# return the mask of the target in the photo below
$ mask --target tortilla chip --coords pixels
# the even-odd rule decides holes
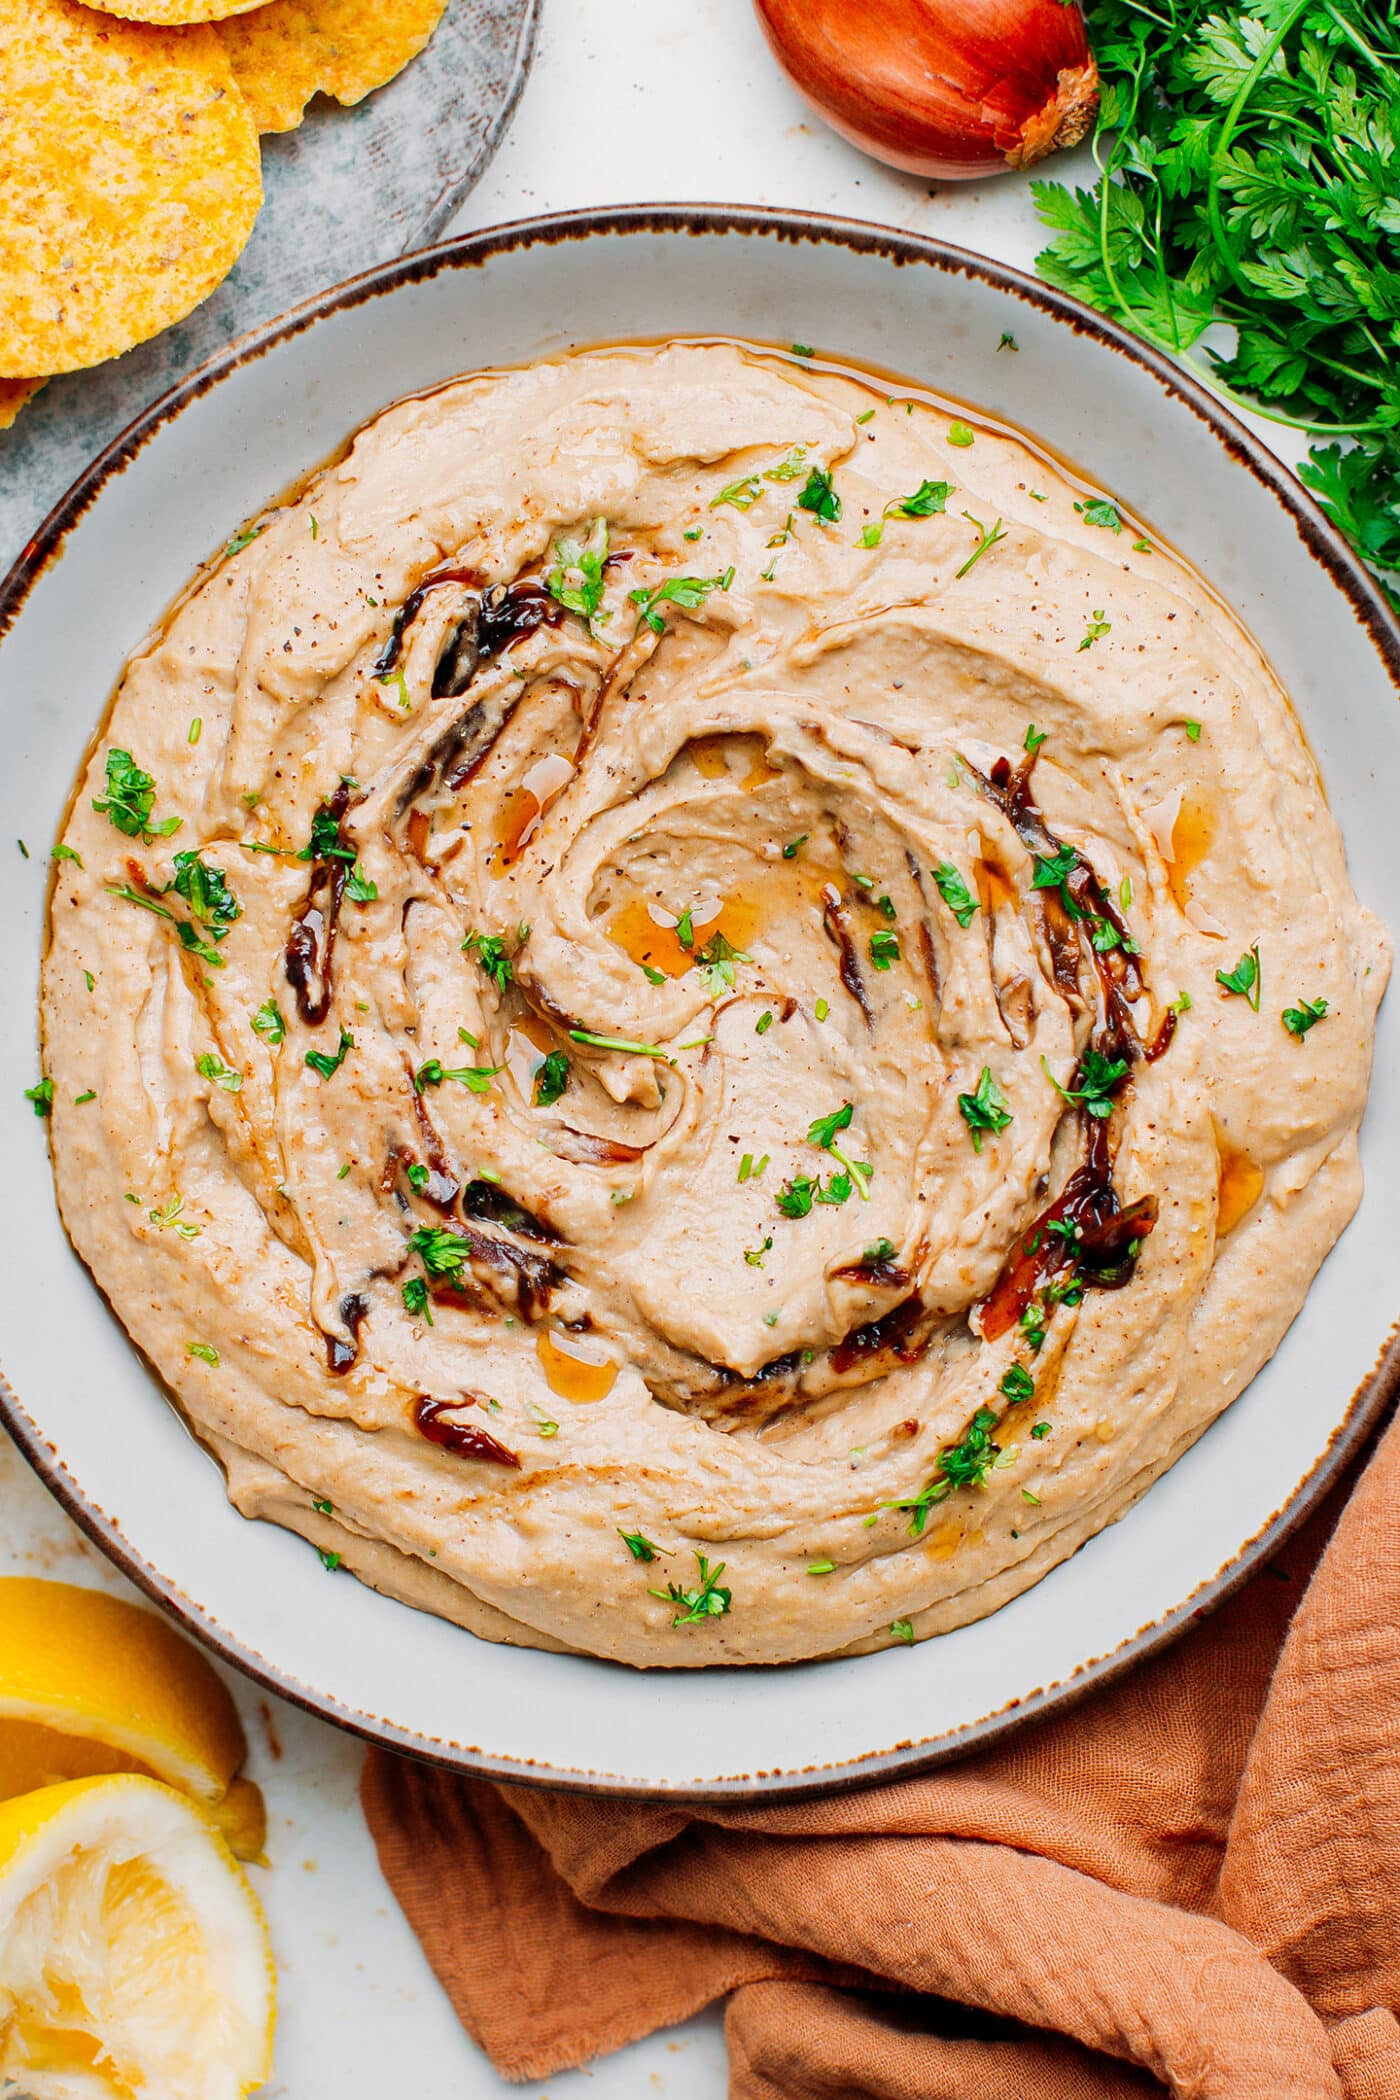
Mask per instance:
[[[218,28],[236,76],[261,132],[287,131],[300,125],[307,102],[320,90],[342,103],[351,105],[395,76],[426,45],[444,10],[445,0],[270,0],[252,12]]]
[[[23,407],[46,383],[45,378],[0,378],[0,430],[10,428]]]
[[[0,0],[0,128],[4,165],[0,202],[0,376],[76,370],[118,354],[184,316],[223,280],[248,238],[262,198],[258,134],[216,30],[205,25],[170,31],[126,22],[67,0]]]
[[[265,0],[119,0],[85,0],[85,4],[122,18],[158,26],[176,26],[213,21],[265,4]]]

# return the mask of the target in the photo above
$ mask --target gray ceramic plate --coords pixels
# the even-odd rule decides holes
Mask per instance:
[[[11,1020],[0,1054],[0,1120],[11,1165],[11,1251],[0,1275],[0,1352],[7,1423],[43,1476],[107,1553],[223,1654],[282,1693],[368,1735],[475,1771],[640,1793],[731,1794],[811,1791],[930,1764],[1071,1696],[1166,1639],[1258,1563],[1336,1475],[1400,1381],[1393,1251],[1400,1242],[1400,1001],[1383,1008],[1374,1085],[1363,1137],[1367,1195],[1275,1360],[1125,1519],[991,1619],[917,1648],[773,1671],[638,1674],[599,1662],[495,1647],[324,1573],[302,1541],[233,1514],[212,1464],[186,1435],[69,1249],[55,1213],[43,1131],[22,1095],[35,1076],[34,1004],[44,919],[46,849],[120,663],[186,581],[197,560],[390,400],[476,366],[520,362],[582,342],[721,334],[815,345],[903,373],[1041,436],[1182,549],[1249,623],[1297,701],[1346,835],[1358,892],[1393,927],[1400,926],[1400,842],[1393,811],[1400,770],[1400,639],[1360,569],[1291,478],[1190,381],[1074,302],[966,253],[857,224],[735,211],[656,208],[540,221],[460,241],[364,275],[212,362],[138,421],[78,482],[0,593],[0,695],[7,761],[0,773],[0,836],[28,840],[0,897],[0,952]],[[1016,335],[1019,356],[994,355],[1002,331]]]

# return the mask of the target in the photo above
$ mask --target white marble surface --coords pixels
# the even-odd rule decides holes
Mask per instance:
[[[744,0],[545,0],[537,58],[511,131],[492,165],[449,231],[468,231],[539,212],[617,202],[703,200],[821,209],[933,234],[1028,268],[1041,241],[1027,189],[1021,178],[940,190],[869,163],[814,120],[777,73]],[[461,2031],[383,1882],[356,1801],[359,1743],[240,1681],[233,1682],[252,1745],[250,1771],[267,1792],[270,1868],[253,1871],[273,1926],[281,1984],[280,2041],[268,2100],[378,2100],[407,2088],[475,2100],[512,2091],[559,2100],[718,2099],[726,2084],[717,2014],[652,2040],[592,2068],[527,2088],[507,2088]],[[0,1569],[124,1588],[0,1437]],[[1083,152],[1060,167],[1086,181],[1091,165]]]

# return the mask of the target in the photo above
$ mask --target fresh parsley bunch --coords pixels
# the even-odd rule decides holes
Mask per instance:
[[[1122,321],[1165,351],[1184,357],[1198,344],[1216,390],[1317,439],[1300,471],[1329,516],[1381,579],[1391,602],[1400,609],[1400,125],[1400,10],[1389,0],[1095,0],[1089,25],[1103,86],[1094,150],[1102,178],[1091,192],[1046,182],[1033,184],[1038,210],[1056,237],[1038,259],[1040,275]]]

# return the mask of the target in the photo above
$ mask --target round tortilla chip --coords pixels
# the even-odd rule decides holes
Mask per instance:
[[[224,279],[250,234],[262,197],[258,134],[216,31],[204,25],[173,31],[129,23],[66,0],[0,0],[0,125],[5,170],[0,196],[0,376],[76,370],[120,353],[184,316]]]
[[[287,131],[299,126],[307,103],[319,90],[347,106],[394,77],[427,43],[443,12],[447,0],[381,0],[370,6],[363,0],[270,0],[246,16],[220,25],[218,32],[229,54],[235,75],[261,132]]]
[[[23,407],[46,383],[46,378],[0,378],[0,430],[10,428]]]
[[[218,20],[265,4],[265,0],[120,0],[85,0],[85,4],[122,18],[157,26],[171,27]]]

